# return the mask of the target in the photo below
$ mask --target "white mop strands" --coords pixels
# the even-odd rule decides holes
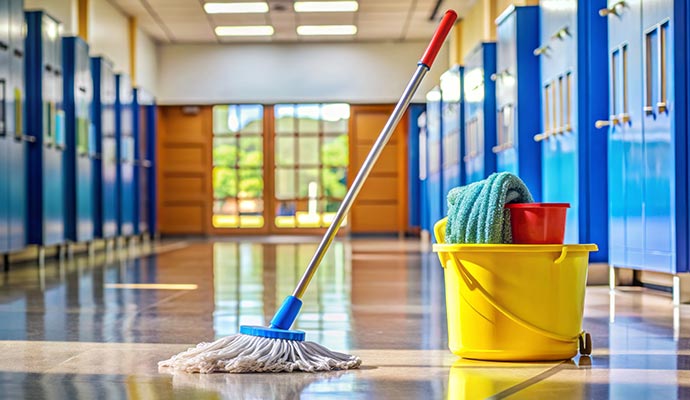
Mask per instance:
[[[353,369],[361,366],[361,358],[354,356],[332,351],[314,342],[270,338],[241,334],[235,334],[210,343],[201,343],[196,346],[174,356],[167,360],[159,362],[159,368],[190,373],[208,373],[219,372],[236,373],[259,372],[286,372],[299,371],[310,372]]]

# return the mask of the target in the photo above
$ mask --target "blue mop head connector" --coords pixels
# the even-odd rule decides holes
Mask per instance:
[[[255,326],[240,326],[240,333],[248,335],[276,339],[280,339],[300,341],[304,341],[305,337],[305,332],[296,330],[289,330],[295,320],[302,306],[302,301],[298,298],[294,296],[288,296],[284,301],[280,308],[272,319],[269,327]]]

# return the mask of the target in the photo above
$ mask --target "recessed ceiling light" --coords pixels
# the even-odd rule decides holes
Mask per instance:
[[[274,27],[267,25],[265,26],[219,26],[215,28],[216,35],[221,36],[270,36],[274,34]]]
[[[306,36],[317,35],[353,35],[357,33],[357,27],[353,25],[304,25],[297,27],[297,31],[298,35]]]
[[[236,13],[267,13],[269,10],[269,5],[265,2],[238,2],[234,3],[204,3],[204,11],[209,14]]]
[[[358,10],[358,1],[298,1],[294,3],[294,11],[297,12],[354,12]]]

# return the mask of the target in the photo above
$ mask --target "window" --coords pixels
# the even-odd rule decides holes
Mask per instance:
[[[347,188],[348,146],[348,126],[351,108],[346,104],[279,104],[274,107],[275,133],[275,160],[274,164],[275,180],[275,226],[279,228],[314,228],[327,227],[333,219]]]
[[[264,203],[263,199],[264,183],[263,169],[264,161],[263,133],[264,129],[263,114],[263,105],[220,105],[213,108],[213,193],[214,199],[213,226],[217,228],[260,228],[264,226]]]

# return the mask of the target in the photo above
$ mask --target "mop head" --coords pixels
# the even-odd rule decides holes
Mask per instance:
[[[243,334],[237,334],[223,338],[211,343],[201,343],[158,364],[160,368],[189,373],[210,373],[217,372],[236,373],[259,372],[290,372],[297,371],[312,372],[336,370],[344,370],[358,368],[362,360],[358,357],[332,351],[316,343],[307,341],[273,338]]]

